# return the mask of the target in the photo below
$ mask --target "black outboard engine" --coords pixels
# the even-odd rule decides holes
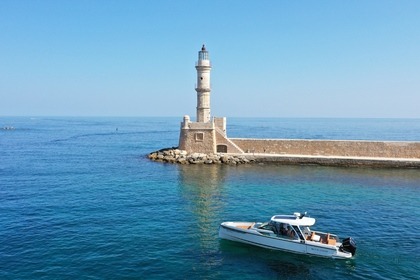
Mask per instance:
[[[342,251],[351,253],[353,257],[355,255],[356,251],[356,242],[350,237],[343,239],[342,244],[339,249]]]

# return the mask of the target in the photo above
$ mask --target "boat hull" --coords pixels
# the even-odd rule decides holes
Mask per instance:
[[[219,228],[219,237],[223,239],[244,243],[274,250],[278,250],[310,255],[333,258],[346,259],[352,257],[351,253],[344,252],[340,251],[338,245],[336,246],[310,241],[297,239],[295,240],[278,237],[274,234],[259,230],[251,227],[247,228],[243,226],[238,228],[237,223],[229,222],[223,222]],[[241,223],[244,224],[253,224],[251,223]]]

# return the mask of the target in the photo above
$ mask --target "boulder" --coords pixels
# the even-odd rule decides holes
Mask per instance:
[[[162,149],[158,151],[153,152],[148,155],[148,158],[155,161],[161,161],[170,163],[187,164],[224,164],[233,165],[246,164],[251,162],[255,162],[255,158],[248,158],[242,155],[234,156],[220,153],[216,154],[212,154],[196,153],[189,154],[184,150],[180,150],[177,148],[172,148],[170,149]]]

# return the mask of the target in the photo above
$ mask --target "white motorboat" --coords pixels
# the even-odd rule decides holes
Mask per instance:
[[[276,215],[271,218],[269,222],[264,223],[256,222],[222,222],[219,228],[219,238],[245,243],[257,246],[276,250],[280,250],[303,254],[342,259],[350,258],[354,256],[356,251],[356,245],[354,240],[350,237],[340,241],[337,235],[318,231],[314,231],[309,228],[315,224],[315,219],[305,216],[306,214],[295,213],[292,215]]]

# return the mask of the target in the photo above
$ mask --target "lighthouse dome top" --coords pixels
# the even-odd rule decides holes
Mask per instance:
[[[201,50],[202,51],[206,51],[205,45],[203,43]]]

